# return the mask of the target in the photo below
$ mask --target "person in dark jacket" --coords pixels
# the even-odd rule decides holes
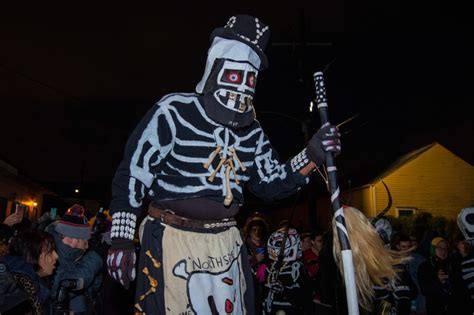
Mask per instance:
[[[49,314],[51,310],[51,306],[50,291],[44,280],[47,276],[52,276],[58,256],[55,249],[55,245],[52,237],[47,233],[33,230],[22,233],[13,238],[10,247],[10,254],[3,258],[13,276],[15,281],[19,288],[27,294],[27,300],[6,312],[1,314]]]
[[[249,258],[253,281],[255,298],[255,313],[261,313],[262,296],[265,271],[268,263],[268,257],[266,247],[266,243],[268,236],[268,224],[261,213],[256,212],[248,218],[243,230],[245,243],[249,254]]]
[[[372,314],[379,314],[380,311],[385,310],[382,314],[401,315],[410,315],[411,311],[411,304],[416,298],[418,294],[418,289],[411,277],[408,268],[408,261],[404,264],[397,265],[398,275],[398,279],[389,283],[382,287],[379,286],[375,287],[376,296],[375,306],[376,304],[375,313]],[[403,234],[397,236],[396,247],[397,251],[408,255],[411,248],[411,242],[409,237]]]
[[[103,260],[100,254],[94,250],[88,250],[89,246],[88,241],[91,235],[91,229],[84,215],[84,208],[77,204],[69,208],[59,221],[48,226],[46,230],[53,235],[59,257],[58,264],[54,277],[52,292],[52,296],[58,303],[58,293],[64,280],[69,279],[83,284],[68,290],[69,307],[68,308],[76,314],[92,314],[94,311],[94,304],[101,286],[102,280],[102,272]]]
[[[395,281],[388,283],[384,286],[374,286],[375,294],[376,294],[374,304],[375,306],[371,314],[375,315],[378,314],[403,315],[411,315],[411,302],[415,299],[418,294],[418,291],[416,286],[412,280],[408,271],[405,265],[399,265],[399,278]]]
[[[441,237],[436,237],[431,240],[430,258],[420,265],[418,272],[418,279],[422,293],[425,297],[426,301],[426,309],[428,315],[437,315],[452,314],[453,309],[453,277],[450,263],[448,255],[449,249],[449,245],[448,241]]]

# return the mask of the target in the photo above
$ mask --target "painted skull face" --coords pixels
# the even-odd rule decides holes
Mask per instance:
[[[466,208],[462,209],[457,218],[457,223],[460,230],[466,240],[470,240],[474,239],[474,207],[469,207],[471,208]]]
[[[385,218],[381,218],[375,222],[375,226],[374,227],[386,246],[388,247],[390,246],[392,231],[392,227],[389,221]]]
[[[302,255],[300,238],[298,234],[295,229],[290,228],[288,234],[285,244],[284,257],[283,261],[293,261],[301,257]],[[280,249],[282,245],[285,235],[285,229],[280,229],[272,234],[268,240],[267,247],[268,245],[268,250],[269,258],[275,261],[277,260],[280,253]]]
[[[215,121],[231,128],[243,128],[252,124],[255,119],[255,113],[253,104],[253,100],[255,93],[256,80],[258,76],[258,71],[261,67],[261,62],[257,53],[249,46],[238,41],[215,37],[209,50],[204,74],[201,80],[196,87],[196,92],[203,97],[204,108],[208,116]]]
[[[237,62],[226,60],[225,59],[217,75],[217,85],[214,94],[216,101],[227,109],[241,113],[245,113],[251,111],[253,106],[253,98],[255,93],[255,89],[258,71],[250,63],[244,62]]]

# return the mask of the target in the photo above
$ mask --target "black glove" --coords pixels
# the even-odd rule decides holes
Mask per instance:
[[[320,128],[313,136],[308,143],[307,148],[307,153],[310,159],[318,165],[321,165],[325,163],[325,152],[332,152],[336,156],[340,153],[341,149],[340,135],[336,126],[331,125],[327,125],[327,126]]]
[[[129,240],[119,239],[112,239],[112,245],[108,252],[107,260],[108,272],[110,276],[114,279],[119,282],[127,289],[129,288],[130,282],[134,281],[136,276],[136,269],[135,265],[136,261],[136,256],[135,247],[133,241]]]

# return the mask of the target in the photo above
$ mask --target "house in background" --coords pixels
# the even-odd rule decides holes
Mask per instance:
[[[26,177],[20,174],[17,168],[0,159],[0,223],[9,215],[15,211],[15,209],[20,208],[26,217],[33,221],[41,216],[41,211],[43,200],[43,194],[53,194],[45,188]]]
[[[435,216],[442,216],[453,220],[462,208],[474,206],[474,167],[441,145],[436,142],[404,155],[396,161],[382,174],[367,184],[343,193],[343,199],[362,211],[369,217],[373,217],[388,205],[388,196],[382,181],[388,186],[393,199],[392,206],[387,214],[396,217],[410,215],[423,212],[427,212]]]

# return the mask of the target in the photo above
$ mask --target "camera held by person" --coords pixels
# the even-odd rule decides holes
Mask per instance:
[[[54,310],[54,314],[69,314],[70,312],[69,303],[70,299],[69,294],[71,291],[75,291],[83,289],[84,285],[84,280],[81,278],[77,279],[64,279],[60,281],[58,290],[55,299]]]

